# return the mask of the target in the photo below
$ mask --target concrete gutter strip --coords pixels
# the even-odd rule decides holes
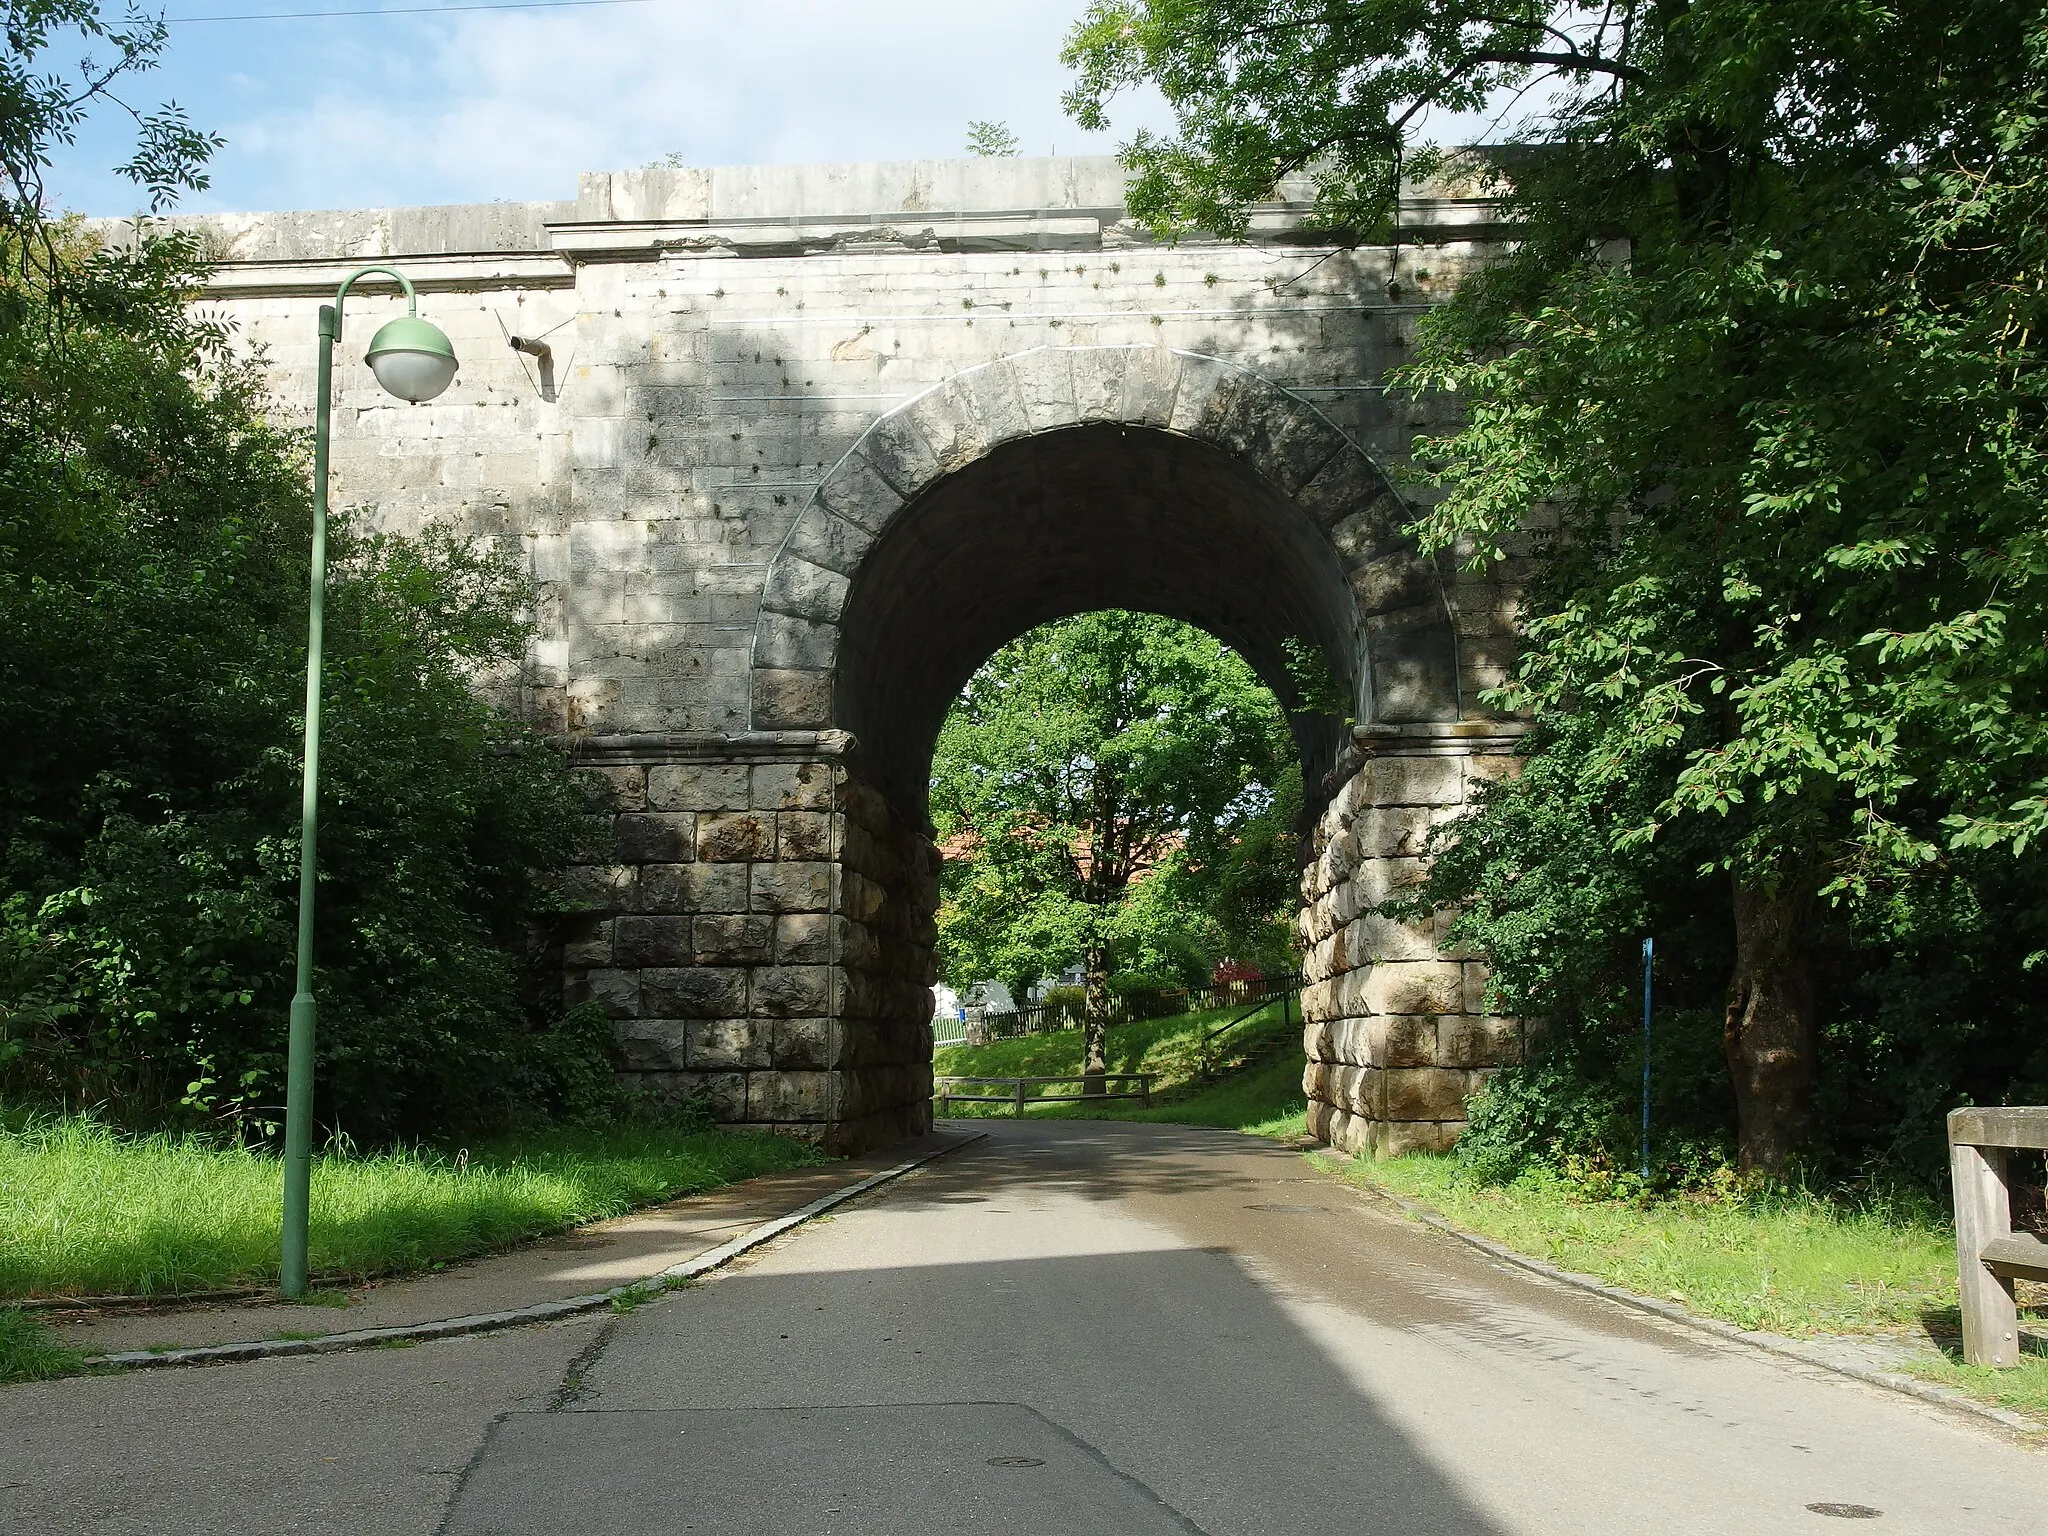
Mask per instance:
[[[1430,1210],[1375,1184],[1359,1186],[1418,1222],[1478,1250],[1500,1262],[1727,1341],[1763,1351],[1991,1421],[2020,1432],[2035,1435],[2048,1433],[2048,1426],[2010,1409],[1987,1404],[1952,1389],[1901,1374],[1871,1369],[1833,1359],[1794,1340],[1702,1317],[1674,1304],[1628,1291],[1586,1274],[1564,1270],[1459,1227]]]
[[[274,1339],[158,1351],[130,1350],[87,1358],[87,1367],[133,1369],[212,1364],[342,1351],[454,1337],[549,1322],[609,1308],[616,1302],[646,1300],[720,1267],[808,1221],[939,1158],[986,1138],[984,1131],[928,1151],[812,1201],[795,1210],[752,1227],[735,1238],[635,1282],[603,1291],[510,1309],[404,1325],[346,1331],[303,1339]]]

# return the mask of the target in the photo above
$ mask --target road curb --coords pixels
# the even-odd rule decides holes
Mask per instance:
[[[1382,1200],[1414,1220],[1502,1262],[1556,1282],[1715,1337],[1997,1423],[2003,1427],[2030,1435],[2048,1434],[2048,1425],[2012,1410],[1984,1403],[1952,1389],[1902,1374],[1865,1368],[1831,1359],[1792,1340],[1703,1317],[1671,1303],[1620,1288],[1591,1275],[1565,1270],[1455,1225],[1432,1210],[1384,1188],[1370,1183],[1351,1186]]]
[[[760,1224],[718,1246],[633,1282],[603,1291],[523,1307],[410,1324],[345,1331],[307,1339],[276,1339],[158,1351],[121,1351],[85,1359],[87,1369],[130,1370],[217,1364],[388,1346],[476,1334],[553,1321],[610,1308],[617,1302],[649,1300],[697,1277],[716,1270],[748,1252],[842,1204],[987,1137],[985,1130],[930,1150]]]

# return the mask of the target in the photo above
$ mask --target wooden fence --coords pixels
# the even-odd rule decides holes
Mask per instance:
[[[1149,1108],[1152,1084],[1157,1074],[1106,1074],[1093,1078],[1082,1076],[949,1076],[934,1078],[934,1099],[940,1114],[947,1114],[954,1103],[1013,1104],[1015,1116],[1021,1117],[1028,1102],[1098,1102],[1135,1100]],[[1102,1083],[1137,1082],[1137,1091],[1109,1092],[1106,1087],[1102,1091],[1027,1098],[1026,1087],[1076,1083],[1085,1085],[1094,1080]],[[1001,1094],[968,1094],[951,1091],[958,1085],[990,1086],[1007,1085],[1009,1090]]]

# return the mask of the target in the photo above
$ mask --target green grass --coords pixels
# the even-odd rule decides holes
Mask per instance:
[[[84,1354],[57,1344],[41,1320],[16,1308],[0,1307],[0,1382],[41,1380],[75,1373],[83,1366]]]
[[[1106,1032],[1107,1069],[1113,1073],[1155,1072],[1154,1104],[1146,1109],[1134,1103],[1075,1103],[1050,1094],[1027,1104],[1026,1117],[1105,1119],[1208,1125],[1279,1137],[1300,1135],[1306,1123],[1300,1061],[1293,1051],[1246,1070],[1237,1067],[1247,1053],[1281,1034],[1291,1039],[1299,1027],[1277,1001],[1206,1049],[1201,1037],[1243,1009],[1214,1010],[1116,1026]],[[1081,1064],[1081,1032],[1074,1030],[994,1042],[984,1047],[947,1046],[935,1052],[935,1072],[940,1075],[1050,1076],[1079,1075]],[[958,1105],[951,1112],[958,1118],[1008,1116],[1014,1111],[1003,1105]]]
[[[1938,1361],[1917,1362],[1907,1367],[1914,1376],[2025,1414],[2048,1424],[2048,1359],[2036,1354],[2026,1355],[2019,1366],[2009,1369],[1967,1366],[1951,1353]]]
[[[1739,1326],[1787,1335],[1902,1333],[1933,1341],[1941,1355],[1903,1364],[1911,1374],[2048,1422],[2048,1353],[2035,1346],[2014,1369],[1965,1366],[1960,1357],[1953,1230],[1938,1209],[1908,1202],[1844,1204],[1797,1192],[1737,1200],[1666,1199],[1649,1202],[1588,1198],[1558,1178],[1526,1177],[1502,1188],[1466,1184],[1449,1157],[1420,1155],[1344,1166],[1342,1177],[1406,1196],[1465,1228],[1557,1265]],[[2022,1320],[2033,1330],[2048,1320],[2048,1287],[2021,1284]]]
[[[51,1296],[172,1294],[273,1284],[278,1257],[281,1168],[275,1156],[176,1135],[131,1136],[87,1118],[31,1120],[0,1130],[0,1300]],[[405,1272],[486,1253],[645,1205],[766,1172],[820,1161],[816,1150],[783,1138],[631,1124],[599,1130],[561,1130],[470,1149],[466,1168],[445,1153],[414,1150],[319,1158],[314,1167],[309,1261],[317,1279],[332,1283]]]
[[[1453,1158],[1419,1155],[1374,1162],[1359,1160],[1343,1176],[1415,1199],[1458,1225],[1558,1265],[1747,1328],[1797,1335],[1917,1328],[1957,1299],[1953,1234],[1933,1211],[1902,1204],[1849,1206],[1798,1193],[1737,1200],[1667,1199],[1646,1202],[1588,1199],[1562,1180],[1531,1176],[1504,1187],[1477,1187],[1463,1181]]]

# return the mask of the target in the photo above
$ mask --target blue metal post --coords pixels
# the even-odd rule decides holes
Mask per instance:
[[[1642,943],[1643,973],[1643,1044],[1641,1122],[1641,1172],[1646,1181],[1650,1173],[1652,995],[1653,938],[1646,937]]]

